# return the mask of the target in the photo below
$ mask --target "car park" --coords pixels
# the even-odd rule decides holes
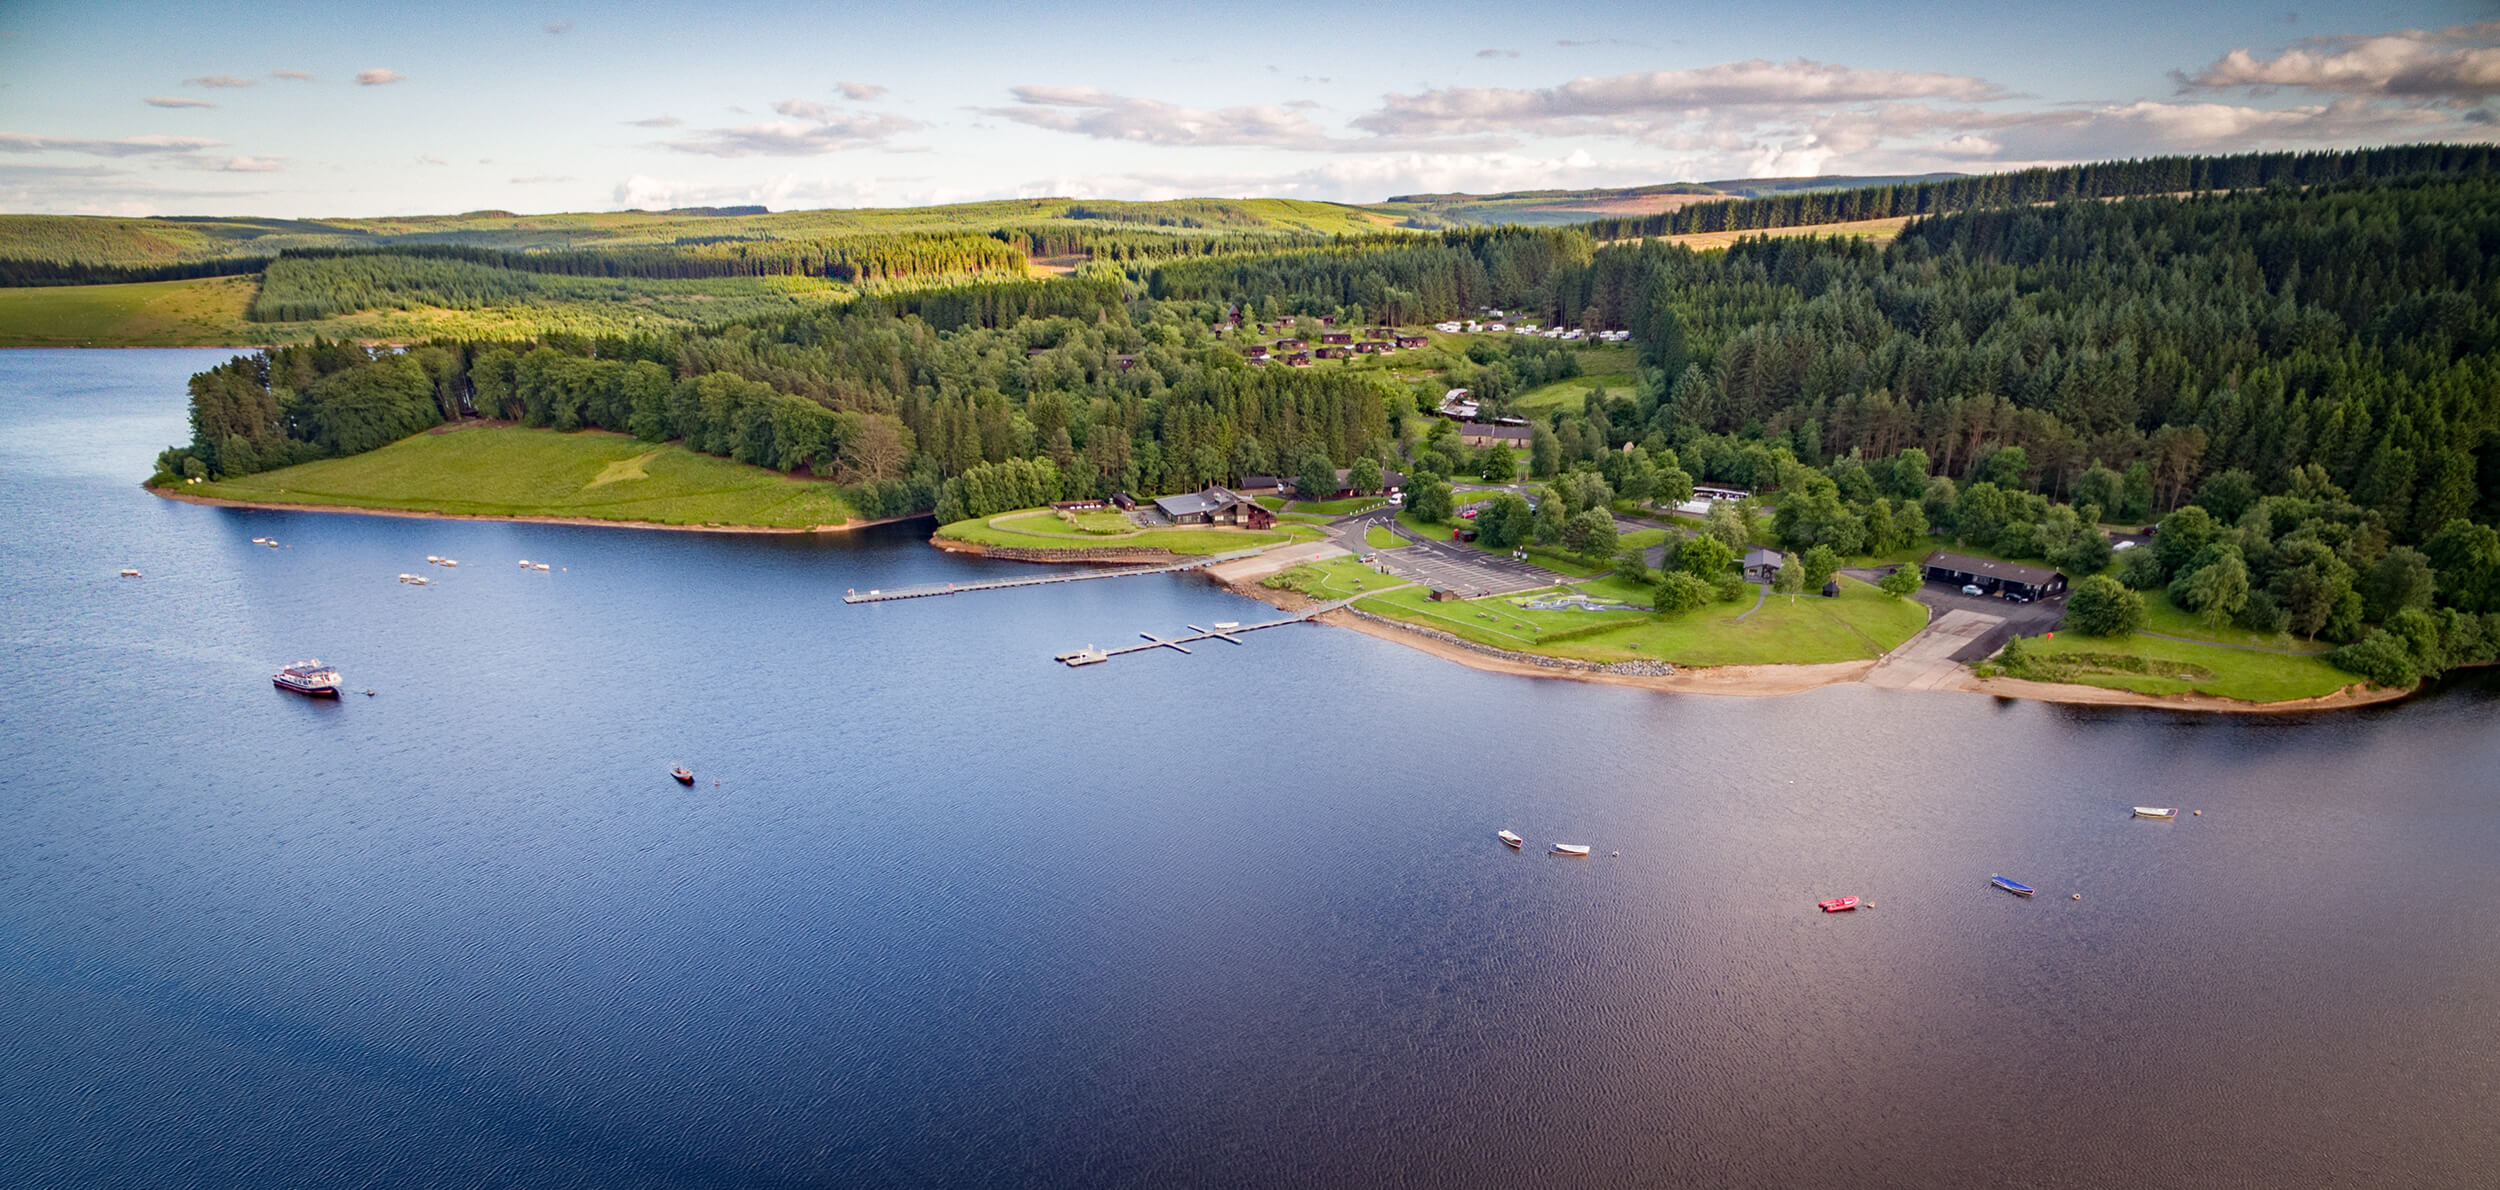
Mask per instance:
[[[1971,596],[1981,596],[1985,594],[1982,588],[1974,584],[1966,584],[1961,589],[1961,593]]]

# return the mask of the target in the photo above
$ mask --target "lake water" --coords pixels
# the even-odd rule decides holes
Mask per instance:
[[[0,1182],[9,1185],[1836,1185],[2493,1185],[2500,1142],[2488,1110],[2500,1071],[2500,684],[2474,677],[2398,706],[2313,718],[2198,717],[1836,687],[1786,699],[1716,699],[1485,674],[1345,630],[1300,626],[1068,671],[1051,654],[1266,610],[1194,577],[1152,577],[852,608],[844,589],[1027,572],[927,549],[924,524],[807,540],[210,509],[157,500],[136,486],[157,449],[185,437],[182,379],[227,352],[0,352],[0,622],[9,654],[0,725]],[[303,655],[329,659],[365,697],[320,703],[273,690],[269,673]],[[2203,810],[2170,825],[2129,819],[2141,801]],[[1877,907],[1828,917],[1813,902],[1847,893]],[[2030,902],[1988,888],[1993,872],[2040,887]],[[1595,846],[1582,862],[1537,854],[1556,839]]]

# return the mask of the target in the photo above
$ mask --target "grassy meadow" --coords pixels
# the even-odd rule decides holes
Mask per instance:
[[[1772,664],[1809,664],[1872,659],[1901,644],[1926,625],[1926,609],[1914,601],[1890,597],[1866,584],[1843,578],[1840,598],[1774,596],[1748,618],[1736,619],[1751,602],[1712,605],[1672,617],[1641,611],[1534,610],[1521,605],[1531,599],[1575,588],[1598,599],[1624,599],[1635,590],[1627,584],[1583,584],[1524,595],[1435,603],[1421,587],[1393,591],[1362,600],[1356,607],[1382,616],[1449,632],[1462,638],[1500,648],[1601,663],[1638,659],[1661,660],[1694,667]]]
[[[364,454],[313,462],[231,480],[178,486],[183,494],[268,503],[322,505],[469,515],[580,518],[682,525],[795,529],[841,525],[853,517],[829,485],[683,449],[597,431],[571,432],[482,425],[418,435]]]
[[[1315,539],[1321,534],[1309,526],[1281,525],[1274,531],[1254,531],[1227,527],[1135,529],[1124,532],[1091,532],[1079,529],[1047,509],[1021,511],[948,523],[936,531],[939,538],[997,547],[1069,551],[1118,547],[1160,549],[1179,555],[1209,555]]]

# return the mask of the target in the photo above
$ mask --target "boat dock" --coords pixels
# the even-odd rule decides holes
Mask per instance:
[[[1211,628],[1189,624],[1190,634],[1171,637],[1161,637],[1143,631],[1138,634],[1146,643],[1104,649],[1089,645],[1083,649],[1055,655],[1054,659],[1072,668],[1102,663],[1113,657],[1167,648],[1185,654],[1193,652],[1185,646],[1214,639],[1237,645],[1244,644],[1238,637],[1249,632],[1313,621],[1320,615],[1347,606],[1357,596],[1321,604],[1287,617],[1260,623],[1244,625],[1218,621]]]
[[[1140,632],[1146,643],[1103,649],[1092,647],[1056,655],[1054,659],[1072,667],[1103,663],[1112,657],[1167,648],[1185,654],[1193,652],[1186,645],[1212,640],[1220,640],[1237,645],[1245,643],[1239,639],[1241,634],[1264,629],[1306,622],[1316,611],[1256,624],[1207,627],[1191,624],[1189,634],[1171,637],[1160,637],[1152,633]]]
[[[1262,551],[1252,549],[1188,559],[1162,565],[1106,567],[1092,570],[1065,572],[1021,578],[968,582],[957,582],[849,592],[844,596],[844,603],[856,604],[950,595],[954,594],[1122,577],[1176,573],[1205,567],[1253,555]]]

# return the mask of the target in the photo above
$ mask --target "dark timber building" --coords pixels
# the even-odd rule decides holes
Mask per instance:
[[[1957,586],[1978,586],[1984,593],[2006,595],[2026,599],[2037,599],[2062,593],[2067,588],[2067,579],[2062,573],[2048,568],[1977,558],[1939,551],[1926,558],[1922,565],[1926,580]]]

